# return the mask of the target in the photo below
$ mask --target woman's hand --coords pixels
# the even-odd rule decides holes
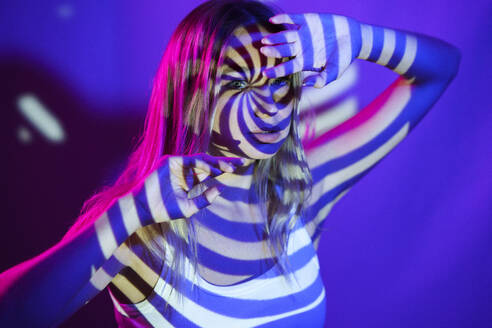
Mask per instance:
[[[320,88],[340,77],[359,53],[361,44],[360,35],[360,25],[356,20],[338,15],[309,13],[307,14],[280,14],[270,18],[270,22],[276,24],[286,24],[287,30],[265,36],[262,40],[263,46],[260,50],[265,56],[280,58],[287,57],[291,59],[264,72],[268,78],[275,78],[303,71],[318,72],[310,75],[304,80],[304,85]]]
[[[147,224],[158,223],[181,218],[188,218],[210,204],[221,193],[223,186],[214,178],[224,173],[232,173],[236,167],[244,164],[241,158],[216,157],[205,154],[197,154],[189,156],[164,156],[161,160],[157,169],[152,172],[145,180],[143,185],[133,192],[142,226]]]

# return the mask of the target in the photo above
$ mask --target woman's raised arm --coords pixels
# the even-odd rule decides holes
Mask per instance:
[[[125,249],[120,247],[128,237],[138,229],[147,225],[190,216],[211,203],[221,191],[211,183],[205,192],[193,198],[188,198],[188,193],[196,184],[213,182],[213,178],[225,172],[232,172],[236,166],[243,164],[239,158],[218,158],[203,154],[192,156],[168,156],[163,158],[157,169],[150,174],[142,184],[131,192],[117,200],[95,220],[41,254],[0,274],[0,327],[49,327],[59,324],[101,291],[126,264],[129,257],[125,255]]]
[[[305,85],[321,88],[339,77],[356,58],[370,61],[391,69],[401,75],[368,105],[350,119],[305,143],[307,159],[313,175],[313,189],[310,205],[312,218],[308,228],[313,238],[317,240],[321,225],[333,206],[345,193],[398,144],[405,138],[437,100],[457,73],[461,55],[455,47],[439,39],[393,29],[363,24],[354,19],[338,15],[326,14],[310,14],[292,15],[283,14],[270,18],[273,23],[286,24],[288,30],[266,36],[262,41],[264,45],[261,50],[267,56],[292,58],[264,73],[269,77],[275,77],[299,71],[311,71],[310,75],[305,79]],[[328,130],[317,125],[317,130]],[[317,120],[315,124],[323,124],[323,121]]]

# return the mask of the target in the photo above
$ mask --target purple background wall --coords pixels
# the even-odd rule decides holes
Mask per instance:
[[[281,0],[275,2],[288,12],[330,12],[351,16],[364,22],[423,33],[441,38],[459,47],[462,52],[462,62],[458,76],[427,116],[405,141],[349,192],[335,208],[327,223],[320,247],[320,257],[327,294],[327,327],[492,327],[492,155],[490,142],[492,138],[491,73],[489,58],[492,50],[491,25],[492,4],[488,0],[364,1],[303,1]],[[75,218],[84,200],[99,186],[113,178],[129,153],[132,141],[142,125],[152,78],[168,39],[179,21],[201,1],[46,1],[3,1],[0,6],[0,100],[3,115],[1,132],[3,147],[4,187],[0,265],[0,272],[40,253],[57,242]],[[375,64],[360,62],[356,91],[360,106],[365,105],[395,78],[393,73]],[[109,297],[104,291],[62,327],[110,327],[115,326]],[[25,99],[30,94],[57,119],[61,134],[50,139],[21,113],[19,100]]]

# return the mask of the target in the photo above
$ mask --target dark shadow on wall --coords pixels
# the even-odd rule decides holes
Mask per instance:
[[[118,175],[144,122],[144,104],[140,117],[110,117],[96,114],[103,112],[100,108],[87,108],[87,104],[69,85],[32,58],[14,55],[0,57],[0,95],[3,115],[1,133],[4,153],[1,163],[6,183],[5,195],[2,199],[3,216],[2,225],[3,235],[0,239],[0,248],[10,251],[1,253],[0,270],[1,272],[44,251],[58,242],[76,218],[83,203],[94,191]],[[26,93],[34,95],[61,123],[66,135],[66,141],[58,144],[50,142],[20,114],[17,103],[19,96]],[[116,327],[111,301],[105,290],[60,327]],[[22,142],[18,136],[21,127],[30,136],[31,142]],[[122,113],[135,112],[122,109]]]

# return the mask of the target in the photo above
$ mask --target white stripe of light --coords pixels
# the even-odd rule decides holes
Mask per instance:
[[[389,29],[384,29],[384,35],[383,48],[379,58],[378,59],[376,63],[384,66],[387,65],[394,53],[396,40],[394,31]]]
[[[408,35],[406,37],[405,53],[400,62],[394,70],[395,71],[400,74],[405,74],[411,66],[413,63],[415,59],[417,51],[417,40],[414,36]]]
[[[145,181],[145,191],[148,205],[152,218],[160,222],[168,220],[169,216],[166,208],[163,202],[163,198],[161,193],[161,189],[158,171],[156,169]],[[173,178],[178,179],[173,176],[170,172],[171,184],[173,184]],[[172,187],[171,190],[175,190]]]
[[[61,143],[65,141],[66,137],[64,130],[60,122],[36,96],[32,94],[21,94],[17,100],[17,105],[20,112],[48,141],[55,143]]]
[[[223,256],[235,260],[253,260],[268,259],[272,257],[271,253],[264,252],[266,245],[264,241],[248,242],[240,241],[223,235],[197,222],[197,230],[200,236],[205,238],[201,238],[200,245],[216,253],[219,253]],[[302,247],[306,245],[306,243],[300,245],[296,244],[297,247]],[[298,234],[299,229],[291,234]],[[226,245],[229,247],[222,247]],[[293,250],[295,253],[296,249]]]
[[[407,134],[409,130],[410,123],[407,122],[402,128],[385,143],[374,151],[362,159],[344,168],[326,176],[319,182],[313,186],[312,194],[318,197],[313,196],[313,200],[316,201],[321,197],[323,193],[328,191],[348,180],[365,171],[371,167],[379,161],[395,147]]]
[[[114,251],[116,250],[118,246],[110,224],[109,218],[106,211],[95,221],[94,226],[101,250],[104,255],[105,259],[109,259]]]
[[[135,203],[132,193],[130,193],[118,199],[118,204],[122,215],[122,219],[128,236],[134,233],[137,229],[141,227],[141,225]]]
[[[350,34],[349,25],[347,18],[343,16],[335,15],[334,14],[333,18],[335,29],[336,36],[337,40],[338,49],[343,49],[346,51],[340,51],[339,54],[338,70],[338,74],[337,79],[345,72],[340,68],[346,69],[350,65],[352,57],[352,51]]]
[[[142,316],[150,323],[152,327],[173,328],[175,327],[163,316],[163,312],[162,309],[156,309],[154,305],[152,303],[148,302],[147,302],[149,310],[143,311],[141,313]]]
[[[360,52],[358,56],[357,57],[364,60],[368,59],[372,50],[373,44],[373,30],[371,26],[365,24],[361,24],[361,36],[362,44]]]
[[[326,63],[327,60],[326,55],[326,49],[324,31],[320,16],[317,14],[305,14],[305,19],[311,35],[313,50],[313,56],[314,54],[313,63],[313,67],[318,68],[323,67]]]

